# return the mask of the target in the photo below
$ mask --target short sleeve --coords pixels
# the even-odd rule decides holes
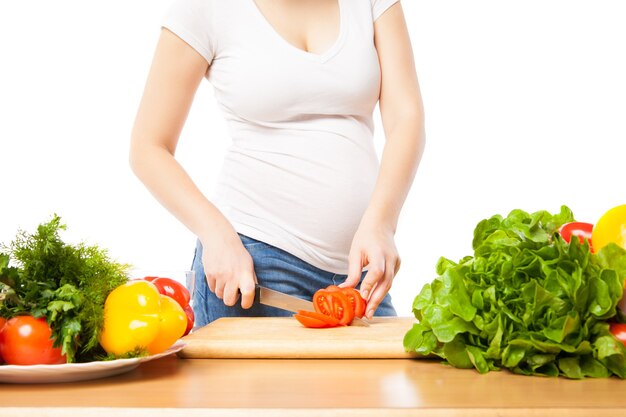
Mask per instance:
[[[373,21],[375,21],[390,7],[401,0],[371,0]]]
[[[213,20],[211,4],[211,0],[174,0],[161,20],[161,26],[171,31],[197,51],[201,55],[211,64],[215,54],[215,39],[212,22]]]

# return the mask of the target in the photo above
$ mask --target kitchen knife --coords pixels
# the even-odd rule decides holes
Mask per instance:
[[[255,303],[259,303],[265,305],[274,307],[296,313],[301,310],[311,311],[315,311],[312,302],[258,285],[255,286]],[[355,317],[350,325],[369,327],[369,321]]]

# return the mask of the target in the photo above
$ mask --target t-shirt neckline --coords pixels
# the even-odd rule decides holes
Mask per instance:
[[[255,0],[246,0],[252,7],[257,19],[261,20],[261,24],[266,27],[266,31],[270,32],[273,37],[278,39],[278,42],[295,53],[312,60],[322,63],[327,61],[333,57],[340,49],[344,42],[346,31],[346,27],[345,6],[343,0],[337,0],[339,15],[339,32],[334,42],[326,51],[319,53],[309,52],[294,45],[283,37],[267,19],[258,6]]]

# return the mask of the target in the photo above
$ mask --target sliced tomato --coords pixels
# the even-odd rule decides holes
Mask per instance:
[[[590,247],[590,251],[593,252],[592,240],[592,236],[593,224],[582,222],[571,222],[563,225],[559,230],[559,232],[564,240],[569,243],[571,240],[572,236],[577,236],[580,242],[580,243],[584,243],[585,238],[589,243]]]
[[[626,346],[626,324],[618,323],[610,323],[610,330],[611,334],[615,337]]]
[[[366,306],[366,301],[362,297],[359,292],[355,289],[350,287],[346,288],[342,288],[335,285],[331,285],[326,288],[327,291],[339,291],[346,295],[352,305],[355,317],[362,318],[365,312]]]
[[[351,323],[354,317],[354,310],[347,296],[340,291],[330,291],[326,289],[321,289],[316,292],[313,297],[313,302],[315,310],[319,313],[336,318],[339,322],[340,325],[347,325]]]
[[[365,312],[366,306],[366,301],[362,297],[360,293],[356,289],[352,288],[341,288],[341,292],[347,296],[353,308],[354,312],[354,316],[358,318],[362,318]]]
[[[339,321],[333,317],[322,314],[317,312],[313,312],[304,310],[301,310],[293,316],[302,324],[306,327],[313,328],[323,328],[336,327],[339,325]]]

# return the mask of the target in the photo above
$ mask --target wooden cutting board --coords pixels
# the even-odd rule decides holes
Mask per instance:
[[[311,329],[303,327],[296,319],[288,317],[255,317],[253,318],[221,318],[183,338],[186,346],[177,354],[184,358],[410,358],[418,355],[404,352],[403,338],[416,320],[411,317],[396,317],[374,318],[369,327],[352,326],[322,329]]]

